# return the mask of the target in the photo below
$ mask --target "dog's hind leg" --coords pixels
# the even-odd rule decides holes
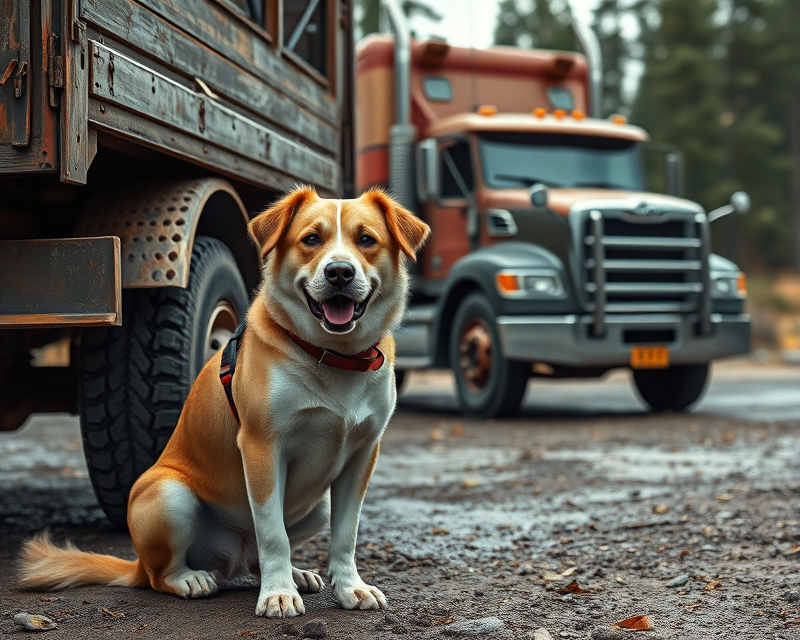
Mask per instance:
[[[287,528],[287,533],[293,550],[322,530],[330,522],[330,495],[328,490],[320,502],[304,517]],[[312,571],[300,569],[292,566],[292,575],[299,592],[319,592],[323,586],[322,578]]]
[[[187,551],[195,541],[201,506],[197,497],[182,480],[179,474],[155,468],[145,474],[136,484],[131,496],[128,521],[132,540],[154,589],[187,598],[207,597],[217,592],[217,581],[212,573],[201,569],[190,569],[186,564]]]

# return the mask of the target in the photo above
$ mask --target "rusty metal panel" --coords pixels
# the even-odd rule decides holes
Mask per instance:
[[[335,156],[338,152],[338,108],[334,100],[320,87],[271,53],[270,61],[263,61],[264,67],[249,66],[245,69],[234,63],[235,52],[223,50],[220,55],[205,46],[211,38],[207,32],[198,40],[187,35],[157,15],[128,0],[86,0],[81,4],[82,18],[97,27],[98,31],[111,34],[135,49],[193,80],[199,79],[219,94],[225,96],[244,108],[267,119],[300,136],[310,144],[328,151]],[[255,34],[242,32],[238,48],[265,46]]]
[[[60,176],[62,182],[74,184],[85,184],[90,163],[88,123],[89,57],[85,27],[82,23],[73,21],[72,11],[68,10],[64,12],[64,32],[72,34],[71,38],[65,38],[65,57],[63,61],[64,77],[64,88],[61,109],[61,131]]]
[[[95,41],[91,41],[91,92],[93,96],[123,106],[132,111],[180,130],[289,175],[294,179],[332,190],[338,189],[339,174],[337,162],[289,139],[285,136],[261,124],[230,109],[211,97],[196,92],[152,70],[138,62]]]
[[[107,236],[91,238],[9,241],[0,242],[0,264],[5,265],[0,271],[0,328],[17,327],[41,327],[71,325],[78,326],[104,326],[121,324],[120,238]]]
[[[191,254],[197,222],[207,201],[213,194],[223,191],[229,194],[238,204],[245,222],[247,217],[240,199],[229,183],[220,179],[193,179],[178,181],[142,183],[107,190],[93,198],[81,214],[75,233],[87,236],[113,234],[121,239],[122,287],[127,288],[150,288],[168,286],[186,287],[188,282]]]

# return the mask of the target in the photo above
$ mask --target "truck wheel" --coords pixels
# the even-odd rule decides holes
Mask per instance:
[[[396,391],[398,396],[402,393],[407,376],[406,371],[402,370],[395,369],[395,383]]]
[[[100,505],[114,525],[125,528],[129,492],[135,480],[157,460],[172,434],[191,385],[205,363],[227,340],[246,313],[250,300],[231,251],[219,240],[198,235],[193,246],[188,287],[129,290],[123,292],[123,326],[83,330],[81,341],[79,371],[79,410],[84,450],[90,477]]]
[[[643,369],[633,370],[633,377],[635,385],[641,398],[655,411],[683,411],[699,399],[705,388],[708,379],[709,365],[704,363],[697,365],[683,365],[673,366],[666,369]]]
[[[456,312],[450,337],[450,361],[454,374],[462,410],[466,416],[478,418],[492,418],[512,415],[517,411],[524,395],[530,375],[530,364],[507,360],[502,353],[494,310],[484,294],[475,292],[470,294],[464,299]]]

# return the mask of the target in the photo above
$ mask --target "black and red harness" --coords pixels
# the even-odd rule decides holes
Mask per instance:
[[[316,346],[291,333],[287,332],[290,339],[315,359],[318,363],[348,371],[355,371],[364,372],[380,369],[384,363],[385,357],[376,345],[353,356],[344,355],[331,350]],[[242,424],[234,401],[232,390],[232,381],[235,370],[238,353],[246,326],[245,320],[238,327],[223,350],[221,359],[220,378],[231,410],[238,424]]]

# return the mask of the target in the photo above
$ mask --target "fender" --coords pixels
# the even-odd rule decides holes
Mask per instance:
[[[461,259],[452,267],[444,284],[437,306],[433,329],[433,342],[434,348],[432,367],[449,367],[448,347],[451,325],[458,306],[469,293],[480,291],[488,298],[498,315],[529,314],[559,314],[576,312],[579,307],[562,261],[552,252],[539,246],[522,242],[504,242],[473,251]],[[564,296],[553,300],[541,299],[514,300],[502,297],[497,290],[495,278],[497,271],[511,268],[549,269],[555,271],[560,277],[565,290]]]
[[[240,198],[230,183],[217,177],[175,181],[142,182],[117,186],[99,193],[89,201],[81,213],[74,231],[73,237],[118,236],[120,240],[122,288],[187,287],[193,243],[197,233],[219,239],[229,247],[236,261],[247,288],[252,291],[260,279],[260,262],[258,250],[249,240],[247,229],[248,217]]]

